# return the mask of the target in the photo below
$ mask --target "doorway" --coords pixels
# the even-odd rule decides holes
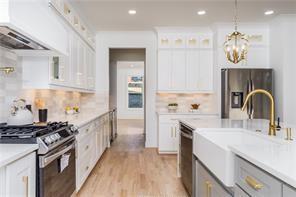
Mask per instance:
[[[109,104],[110,108],[116,108],[118,121],[117,122],[117,130],[118,136],[127,136],[139,138],[141,135],[143,139],[143,147],[145,142],[145,73],[145,68],[146,50],[142,48],[138,49],[111,48],[109,51]]]

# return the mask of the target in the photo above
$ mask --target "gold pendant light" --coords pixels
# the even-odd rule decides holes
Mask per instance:
[[[238,23],[238,9],[237,0],[235,0],[235,16],[234,21],[235,27],[235,31],[227,36],[226,39],[226,41],[224,43],[224,49],[226,56],[227,60],[235,64],[239,63],[240,61],[245,60],[247,55],[249,44],[249,42],[246,35],[241,33],[237,31]]]

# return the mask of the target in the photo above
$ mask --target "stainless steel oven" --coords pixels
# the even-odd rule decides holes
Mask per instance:
[[[180,165],[181,179],[184,186],[189,195],[192,196],[192,185],[193,179],[192,175],[193,149],[193,142],[192,144],[193,138],[193,129],[190,127],[182,123],[180,123]]]
[[[37,193],[38,197],[69,197],[75,192],[76,182],[75,183],[76,178],[75,167],[76,169],[75,162],[75,137],[67,142],[44,155],[39,155],[38,158],[38,166],[39,164],[37,182],[38,186]]]

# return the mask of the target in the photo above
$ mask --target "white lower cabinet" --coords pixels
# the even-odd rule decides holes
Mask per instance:
[[[159,124],[159,131],[161,131],[159,134],[159,144],[158,149],[159,153],[172,153],[176,154],[178,150],[178,139],[179,133],[178,124],[174,121],[170,122],[172,123],[163,123]]]
[[[161,154],[177,154],[179,150],[179,134],[180,136],[179,127],[179,121],[177,121],[181,119],[192,118],[206,119],[213,118],[218,118],[218,115],[200,115],[192,113],[187,115],[171,114],[163,113],[165,114],[158,114],[158,152]]]
[[[109,127],[109,113],[106,113],[95,120],[85,125],[79,129],[79,133],[76,137],[77,143],[76,169],[76,191],[79,191],[103,153],[109,145],[109,132],[110,134]]]
[[[36,196],[36,153],[34,152],[10,164],[0,169],[0,196],[11,197],[15,197],[19,196],[24,197],[32,197]]]

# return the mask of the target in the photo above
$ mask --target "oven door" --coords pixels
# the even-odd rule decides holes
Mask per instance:
[[[181,179],[184,186],[190,196],[192,196],[192,130],[188,129],[188,128],[181,124],[180,140],[181,141],[180,146],[180,163]]]
[[[74,139],[55,149],[47,154],[38,157],[39,167],[38,177],[37,178],[38,182],[38,186],[37,191],[38,197],[70,197],[75,191],[76,183],[75,149],[75,141]]]

